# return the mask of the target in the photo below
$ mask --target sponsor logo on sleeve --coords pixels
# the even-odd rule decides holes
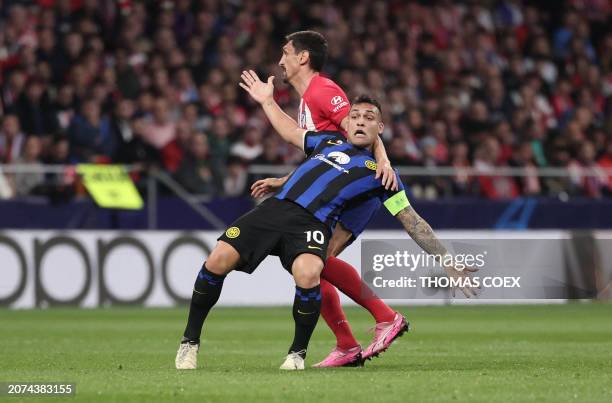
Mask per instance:
[[[349,105],[347,101],[342,98],[344,97],[337,95],[339,96],[334,96],[331,100],[331,105],[334,106],[333,111],[334,112],[336,112],[342,108]]]
[[[370,169],[371,170],[376,171],[377,169],[377,165],[374,161],[370,160],[366,160],[365,163],[366,168]]]
[[[237,227],[232,227],[228,228],[225,234],[228,238],[237,238],[240,234],[240,229]]]

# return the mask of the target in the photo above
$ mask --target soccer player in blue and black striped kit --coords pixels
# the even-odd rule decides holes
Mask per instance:
[[[288,142],[304,150],[307,159],[298,166],[277,194],[235,221],[219,239],[196,279],[187,326],[175,360],[177,369],[196,369],[200,335],[205,317],[219,298],[225,275],[234,269],[252,273],[267,255],[278,255],[284,267],[293,275],[296,285],[293,312],[295,323],[295,336],[287,356],[280,368],[287,370],[303,370],[307,346],[319,316],[321,301],[319,283],[332,228],[342,211],[373,199],[379,199],[391,213],[400,220],[412,238],[427,252],[441,256],[446,255],[446,250],[433,233],[430,226],[411,208],[402,185],[396,192],[385,190],[380,180],[375,179],[375,165],[372,146],[384,129],[379,102],[366,96],[355,99],[350,111],[347,139],[340,132],[316,132],[300,129],[294,120],[283,112],[273,99],[273,76],[265,83],[261,82],[253,71],[243,72],[241,85],[260,104],[277,132]],[[447,273],[453,276],[467,276],[449,267]]]

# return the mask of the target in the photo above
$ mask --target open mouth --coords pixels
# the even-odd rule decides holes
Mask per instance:
[[[366,133],[362,130],[359,129],[355,131],[354,134],[355,137],[367,137]]]

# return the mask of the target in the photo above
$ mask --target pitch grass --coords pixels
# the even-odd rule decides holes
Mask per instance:
[[[210,315],[200,357],[201,368],[195,371],[178,372],[173,368],[176,348],[186,319],[186,309],[112,309],[90,310],[66,309],[23,311],[0,310],[0,381],[65,381],[77,383],[77,395],[67,401],[254,402],[306,402],[520,402],[612,402],[612,304],[571,304],[538,306],[461,306],[398,308],[407,315],[414,328],[379,358],[367,363],[365,368],[311,369],[298,373],[282,373],[278,369],[292,335],[290,308],[241,309],[220,307]],[[331,334],[321,320],[313,337],[307,362],[311,364],[324,357],[333,345]],[[361,309],[350,308],[348,316],[360,341],[366,345],[372,336],[365,331],[371,324],[371,318]],[[1,398],[18,402],[19,398]],[[33,398],[38,402],[50,398]]]

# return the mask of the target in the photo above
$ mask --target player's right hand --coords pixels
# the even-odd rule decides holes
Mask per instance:
[[[266,83],[262,82],[253,70],[244,70],[241,75],[242,82],[238,83],[242,88],[249,93],[252,98],[259,103],[264,103],[265,101],[273,99],[274,86],[273,84],[274,76],[269,76]]]
[[[285,182],[285,178],[267,178],[256,181],[251,187],[251,195],[255,198],[259,198],[282,187]]]

